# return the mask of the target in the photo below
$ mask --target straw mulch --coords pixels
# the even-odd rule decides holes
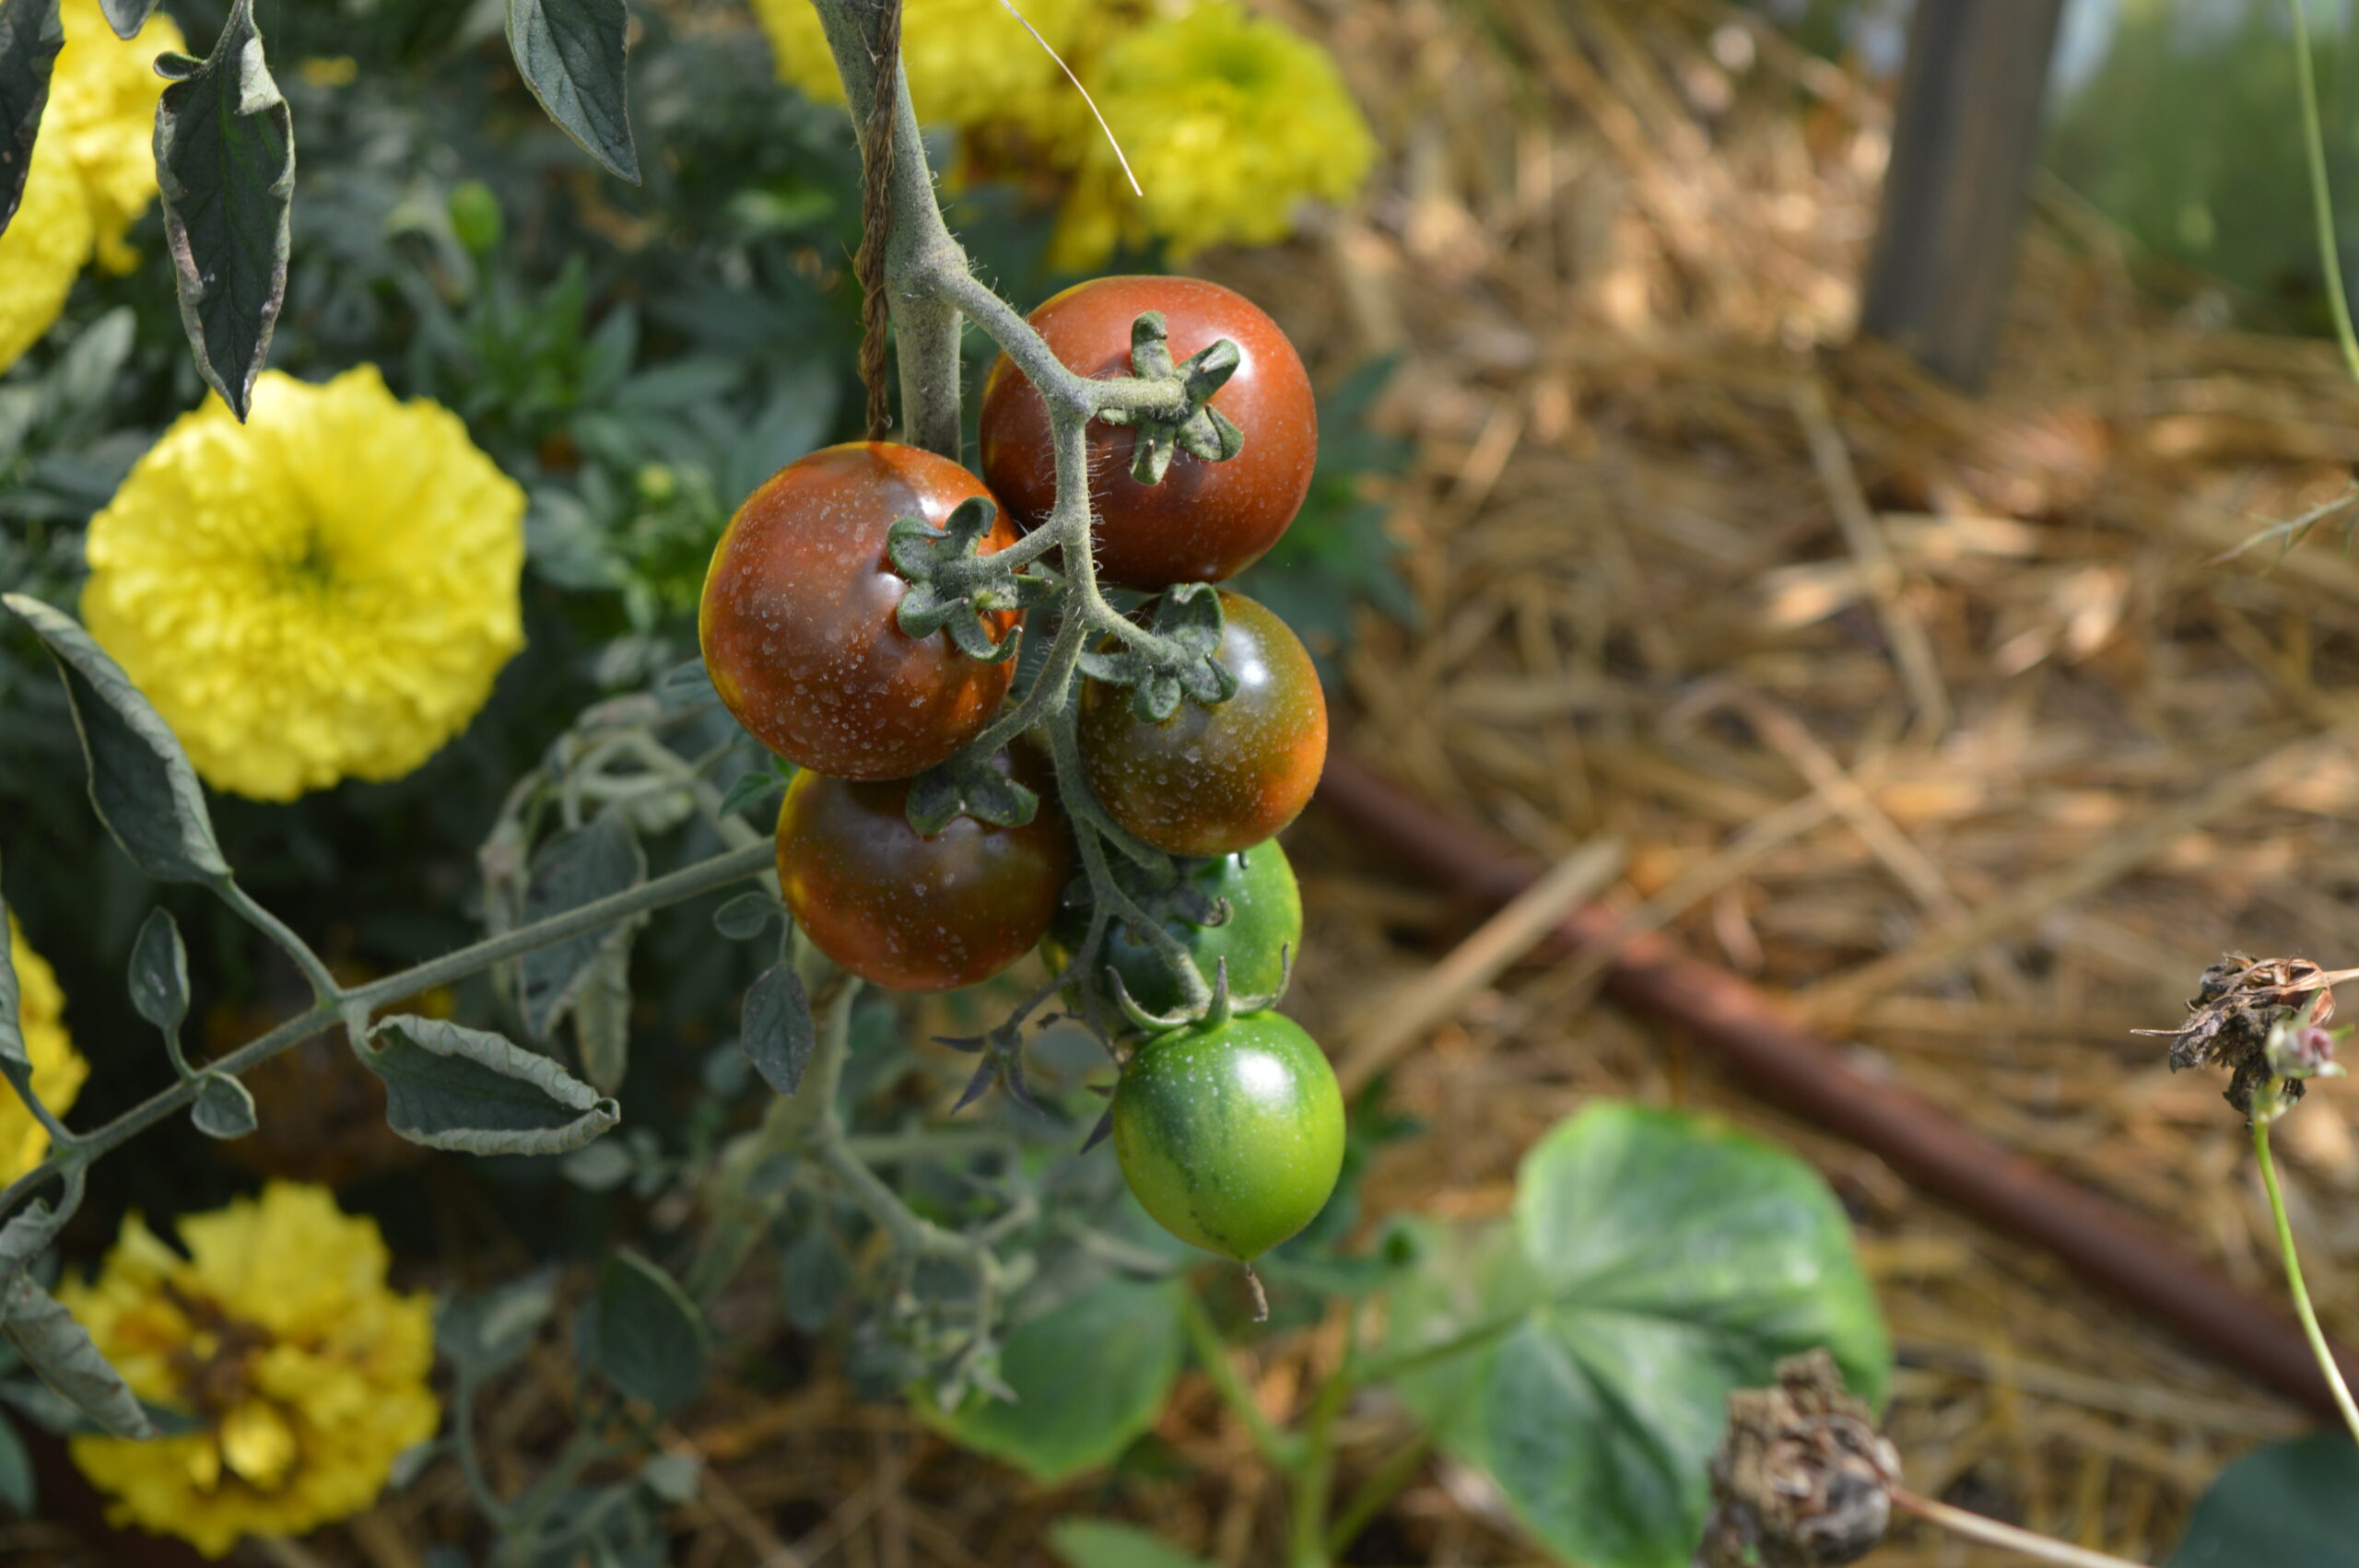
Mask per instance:
[[[1857,1062],[2161,1222],[2241,1283],[2280,1288],[2249,1153],[2214,1081],[2174,1077],[2135,1027],[2170,1024],[2200,970],[2224,949],[2359,962],[2359,848],[2341,828],[2359,799],[2359,574],[2331,540],[2217,559],[2258,529],[2341,494],[2359,451],[2359,397],[2327,345],[2234,332],[2201,288],[2160,286],[2127,245],[2059,191],[2040,192],[1993,385],[1966,399],[1848,333],[1887,142],[1888,113],[1873,94],[1718,5],[1561,0],[1302,0],[1286,14],[1333,46],[1392,155],[1360,215],[1287,248],[1206,263],[1278,314],[1323,375],[1403,350],[1383,419],[1417,441],[1416,467],[1391,489],[1420,625],[1366,617],[1338,700],[1341,743],[1435,800],[1553,860],[1609,831],[1634,847],[1619,898],[1851,1041]],[[1374,1173],[1370,1206],[1470,1217],[1503,1210],[1522,1150],[1593,1095],[1711,1108],[1802,1149],[1850,1204],[1901,1354],[1891,1426],[1913,1487],[2142,1561],[2159,1561],[2221,1464],[2256,1442],[2305,1430],[2303,1415],[2076,1284],[2046,1255],[1963,1223],[1848,1146],[1760,1109],[1678,1040],[1590,1000],[1579,972],[1534,965],[1473,998],[1401,1060],[1396,1099],[1432,1128]],[[702,1502],[677,1512],[686,1564],[1032,1565],[1046,1522],[1070,1512],[1131,1516],[1227,1568],[1275,1562],[1285,1504],[1237,1425],[1191,1376],[1158,1431],[1173,1463],[1164,1480],[1041,1490],[927,1435],[899,1409],[861,1406],[824,1371],[783,1403],[726,1398],[673,1437],[712,1461]],[[1313,924],[1292,1009],[1343,1055],[1377,995],[1397,1003],[1470,922],[1314,813],[1296,834]],[[2290,1197],[2328,1327],[2359,1340],[2359,1100],[2328,1084],[2283,1129]],[[1351,1554],[1354,1563],[1536,1564],[1482,1478],[1436,1459]],[[257,1560],[414,1565],[458,1488],[443,1471],[355,1525]],[[556,1357],[487,1422],[494,1469],[522,1482],[567,1419]],[[1280,1413],[1337,1350],[1331,1331],[1272,1341],[1240,1361]],[[1344,1487],[1407,1429],[1380,1399],[1349,1415]],[[1904,1530],[1872,1561],[1888,1568],[2007,1561]]]

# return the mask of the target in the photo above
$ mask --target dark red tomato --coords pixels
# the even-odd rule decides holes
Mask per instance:
[[[1215,284],[1184,277],[1114,275],[1076,285],[1039,306],[1029,321],[1065,366],[1091,379],[1130,376],[1132,323],[1144,310],[1163,313],[1175,362],[1226,338],[1238,345],[1242,362],[1210,404],[1239,427],[1245,441],[1238,455],[1217,463],[1179,452],[1161,483],[1147,486],[1130,476],[1134,431],[1094,421],[1089,429],[1097,565],[1102,581],[1151,592],[1180,581],[1221,581],[1245,569],[1270,549],[1298,512],[1313,475],[1318,444],[1316,404],[1304,365],[1287,337],[1266,314],[1240,295]],[[1046,521],[1055,499],[1054,461],[1045,403],[1003,354],[989,373],[980,410],[980,453],[985,479],[1027,531]]]
[[[710,676],[731,713],[769,748],[800,766],[839,778],[906,778],[945,760],[977,734],[1003,702],[1015,662],[985,663],[961,654],[942,631],[916,640],[900,631],[894,615],[907,583],[890,568],[886,535],[898,518],[917,516],[938,528],[962,501],[990,495],[971,472],[921,449],[892,443],[848,443],[816,451],[779,471],[744,503],[716,546],[699,605],[700,644]],[[988,552],[1015,542],[1017,532],[1003,514],[984,545]],[[1008,636],[1019,615],[1009,612],[991,617],[994,637]]]
[[[1073,863],[1069,829],[1046,791],[1033,822],[1020,828],[997,827],[961,816],[930,837],[917,835],[907,823],[907,781],[853,782],[805,771],[788,789],[777,828],[778,868],[787,907],[806,935],[828,958],[867,981],[899,991],[941,991],[978,983],[1005,969],[1039,942],[1054,916]]]
[[[1230,700],[1208,708],[1184,699],[1169,718],[1156,724],[1136,716],[1130,690],[1090,681],[1083,688],[1079,722],[1080,756],[1091,789],[1114,821],[1144,843],[1172,854],[1203,858],[1235,853],[1268,839],[1292,822],[1310,799],[1323,769],[1328,732],[1327,711],[1317,672],[1308,651],[1280,618],[1253,600],[1222,591],[1225,627],[1217,656],[1239,683]]]

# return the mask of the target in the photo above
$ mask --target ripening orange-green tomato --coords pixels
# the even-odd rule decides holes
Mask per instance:
[[[1242,450],[1223,462],[1180,453],[1158,483],[1144,484],[1132,474],[1135,430],[1094,420],[1087,426],[1096,567],[1103,582],[1153,592],[1180,581],[1221,581],[1245,569],[1274,545],[1299,511],[1314,474],[1318,446],[1317,406],[1307,369],[1285,332],[1250,299],[1222,286],[1197,278],[1150,275],[1098,277],[1072,287],[1038,307],[1028,320],[1063,365],[1090,379],[1131,376],[1133,322],[1147,310],[1164,316],[1173,359],[1183,360],[1224,339],[1238,345],[1240,364],[1208,403],[1242,431]],[[1047,520],[1056,497],[1054,456],[1045,401],[1003,354],[988,375],[980,413],[980,460],[987,481],[1027,530]]]
[[[1055,915],[1074,862],[1070,831],[1042,780],[1027,777],[1020,764],[1016,773],[1043,795],[1036,816],[1023,827],[1001,827],[960,815],[933,836],[920,836],[907,821],[908,781],[850,781],[804,771],[789,787],[776,829],[777,863],[785,902],[796,923],[821,952],[851,973],[892,990],[930,993],[976,984],[1006,969],[1039,942]]]
[[[1093,793],[1116,823],[1143,842],[1171,854],[1206,858],[1241,851],[1272,837],[1294,820],[1311,798],[1322,772],[1329,731],[1326,706],[1315,666],[1306,649],[1279,617],[1252,600],[1223,590],[1219,595],[1225,624],[1216,656],[1237,679],[1237,691],[1227,701],[1207,708],[1184,698],[1167,720],[1151,723],[1135,714],[1131,690],[1093,681],[1086,683],[1081,697],[1078,737],[1084,770]]]
[[[1273,1012],[1203,1023],[1151,1038],[1134,1052],[1119,1078],[1112,1106],[1112,1140],[1126,1183],[1151,1217],[1182,1241],[1245,1263],[1299,1232],[1320,1212],[1339,1178],[1344,1150],[1344,1108],[1336,1075],[1317,1044],[1299,1025]]]
[[[1007,696],[1015,661],[986,662],[961,654],[943,630],[912,639],[895,621],[907,582],[893,570],[886,550],[894,521],[912,516],[938,528],[962,502],[991,495],[968,469],[919,448],[886,442],[855,442],[823,449],[780,469],[745,502],[716,545],[699,607],[699,640],[710,679],[733,716],[770,750],[801,766],[839,779],[909,778],[948,758],[980,732]],[[1003,514],[983,544],[986,554],[1013,544],[1019,535]],[[985,617],[995,639],[1010,636],[1019,614],[1008,611]]]

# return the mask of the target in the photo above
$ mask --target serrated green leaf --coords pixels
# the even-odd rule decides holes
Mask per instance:
[[[101,1354],[85,1328],[67,1309],[29,1277],[18,1277],[10,1293],[5,1331],[22,1359],[47,1385],[106,1433],[121,1437],[146,1438],[154,1433],[146,1411],[114,1367]]]
[[[2244,1568],[2247,1564],[2295,1565],[2305,1568],[2359,1568],[2359,1449],[2343,1432],[2329,1430],[2253,1450],[2226,1468],[2199,1501],[2167,1568]]]
[[[182,323],[201,374],[241,421],[249,411],[253,383],[264,365],[287,287],[295,157],[290,111],[269,70],[250,0],[235,0],[212,53],[201,64],[169,55],[158,64],[170,78],[158,105],[154,148],[169,248],[173,260]]]
[[[1010,1329],[1000,1352],[998,1375],[1017,1398],[1013,1404],[976,1390],[955,1411],[945,1412],[921,1398],[920,1413],[945,1434],[968,1446],[1008,1461],[1048,1485],[1110,1461],[1154,1423],[1178,1373],[1185,1349],[1180,1280],[1143,1282],[1117,1276]]]
[[[387,1085],[387,1120],[396,1134],[429,1147],[473,1153],[558,1154],[588,1143],[620,1121],[619,1105],[569,1076],[556,1061],[521,1048],[499,1036],[437,1020],[404,1015],[384,1020],[373,1029],[362,1060]]]
[[[72,618],[27,595],[0,595],[0,603],[24,621],[40,638],[62,673],[88,765],[91,802],[111,836],[144,873],[156,881],[218,883],[229,876],[195,774],[172,731],[110,656]]]
[[[648,877],[646,857],[622,813],[609,811],[581,827],[564,830],[551,837],[534,857],[522,904],[521,921],[531,925],[638,886]],[[536,1038],[545,1038],[566,1011],[591,966],[610,948],[628,946],[634,923],[627,919],[603,929],[583,932],[525,955],[522,962],[521,1000],[527,1030]]]
[[[243,1137],[254,1131],[257,1125],[256,1108],[251,1094],[237,1078],[216,1072],[205,1077],[191,1113],[193,1122],[206,1137],[226,1141]]]
[[[1500,1330],[1464,1354],[1400,1383],[1398,1392],[1432,1422],[1447,1449],[1492,1473],[1520,1519],[1552,1552],[1601,1568],[1687,1568],[1707,1504],[1707,1463],[1723,1428],[1728,1392],[1767,1384],[1778,1359],[1817,1345],[1832,1351],[1855,1392],[1879,1401],[1890,1369],[1890,1349],[1840,1207],[1814,1172],[1789,1153],[1690,1117],[1623,1105],[1596,1105],[1555,1129],[1526,1156],[1512,1227],[1435,1233],[1433,1256],[1394,1301],[1394,1349],[1430,1345],[1479,1324]]]
[[[780,1095],[795,1094],[816,1042],[816,1025],[803,983],[791,965],[780,964],[765,971],[748,990],[742,1014],[741,1047],[765,1083]]]
[[[628,16],[623,0],[507,0],[507,35],[512,55],[526,84],[554,123],[615,175],[636,185],[641,179],[628,115],[627,63]]]
[[[1184,1553],[1148,1532],[1131,1526],[1082,1518],[1065,1518],[1053,1523],[1049,1533],[1050,1547],[1068,1568],[1208,1568],[1203,1561]]]
[[[170,914],[160,907],[151,911],[135,940],[130,965],[129,985],[135,1010],[147,1024],[175,1036],[186,1018],[189,1003],[189,982],[185,946]]]
[[[100,0],[100,7],[111,28],[124,41],[134,39],[158,6],[159,0]]]
[[[0,234],[4,234],[18,206],[31,161],[42,111],[49,97],[53,65],[64,38],[58,0],[8,0],[0,6]]]
[[[659,1413],[672,1410],[694,1395],[703,1379],[709,1335],[698,1309],[670,1275],[645,1258],[627,1250],[610,1256],[603,1273],[595,1305],[594,1351],[597,1370],[620,1391],[654,1408]]]

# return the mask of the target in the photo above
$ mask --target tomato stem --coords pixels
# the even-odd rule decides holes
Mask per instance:
[[[2270,1117],[2256,1114],[2251,1122],[2252,1140],[2275,1227],[2294,1305],[2306,1338],[2340,1411],[2354,1440],[2359,1440],[2359,1409],[2320,1326],[2305,1283],[2288,1213],[2283,1199],[2270,1141]]]

